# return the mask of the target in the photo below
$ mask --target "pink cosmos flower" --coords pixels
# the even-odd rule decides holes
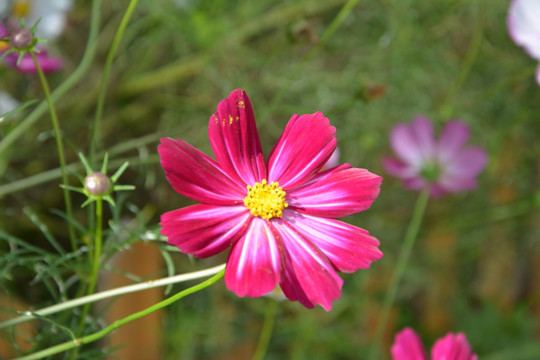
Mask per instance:
[[[510,36],[517,45],[522,46],[529,55],[540,62],[540,1],[536,0],[513,0],[510,5],[510,6],[507,18],[507,23]],[[540,65],[539,65],[536,72],[536,81],[540,86]]]
[[[449,332],[446,336],[436,341],[431,351],[431,360],[478,360],[477,355],[472,350],[464,334],[462,333],[453,334]],[[410,328],[406,328],[394,336],[396,337],[391,348],[391,353],[393,360],[427,360],[428,358],[423,347],[422,342],[418,335]]]
[[[216,161],[180,139],[162,138],[158,149],[167,179],[176,191],[200,203],[163,214],[161,218],[162,234],[183,252],[200,257],[209,257],[230,248],[225,275],[225,285],[239,296],[257,297],[269,293],[279,284],[287,298],[311,308],[318,304],[329,312],[333,301],[340,297],[343,280],[337,275],[336,271],[351,273],[361,268],[367,268],[383,255],[378,248],[379,242],[366,231],[335,219],[367,210],[378,195],[382,178],[363,169],[354,168],[347,164],[320,171],[336,148],[335,130],[321,112],[292,117],[266,160],[262,151],[251,103],[245,91],[237,89],[219,103],[217,111],[209,120],[209,137]]]
[[[431,185],[431,196],[439,196],[449,193],[455,193],[473,189],[477,186],[476,177],[486,167],[487,159],[487,154],[482,148],[474,146],[464,147],[465,142],[469,139],[469,129],[465,124],[457,120],[450,121],[446,124],[438,141],[434,138],[432,122],[424,117],[416,117],[411,125],[399,124],[392,129],[390,141],[397,158],[383,157],[383,165],[388,173],[403,180],[405,187],[411,190],[419,190]]]

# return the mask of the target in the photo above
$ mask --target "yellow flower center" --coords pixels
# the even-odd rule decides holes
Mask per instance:
[[[274,217],[282,217],[282,210],[289,206],[285,201],[285,196],[286,194],[280,186],[278,182],[273,182],[269,185],[266,180],[262,180],[262,183],[256,182],[254,186],[247,186],[248,193],[244,200],[244,204],[251,212],[252,216],[258,216],[264,219],[270,219]]]
[[[22,18],[26,16],[30,13],[31,7],[30,1],[26,0],[18,0],[20,1],[15,1],[15,2],[12,9],[12,13],[15,17]]]

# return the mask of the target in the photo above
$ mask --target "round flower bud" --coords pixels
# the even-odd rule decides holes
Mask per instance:
[[[33,40],[33,35],[29,29],[27,29],[22,28],[16,30],[11,33],[10,38],[10,42],[13,47],[17,49],[23,49],[27,48],[31,46],[34,39]]]
[[[109,179],[106,175],[101,172],[94,172],[85,177],[84,183],[84,187],[91,195],[95,195],[97,196],[101,195],[105,195],[109,193],[111,189],[111,183]]]

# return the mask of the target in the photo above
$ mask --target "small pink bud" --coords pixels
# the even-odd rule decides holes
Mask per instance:
[[[11,43],[12,46],[17,49],[23,49],[27,48],[31,46],[33,41],[33,36],[30,30],[22,28],[14,31],[12,33],[10,37]]]
[[[93,172],[85,178],[84,182],[84,186],[87,191],[92,195],[105,195],[109,193],[111,189],[111,183],[109,179],[106,175],[101,172]]]

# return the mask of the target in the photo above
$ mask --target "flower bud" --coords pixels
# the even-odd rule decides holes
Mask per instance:
[[[28,29],[22,28],[16,30],[11,33],[10,37],[10,41],[13,48],[20,49],[25,49],[31,46],[34,39],[32,32]]]
[[[111,190],[111,183],[109,179],[106,175],[101,172],[94,172],[85,177],[84,186],[86,190],[87,190],[89,194],[99,196],[108,194]]]

